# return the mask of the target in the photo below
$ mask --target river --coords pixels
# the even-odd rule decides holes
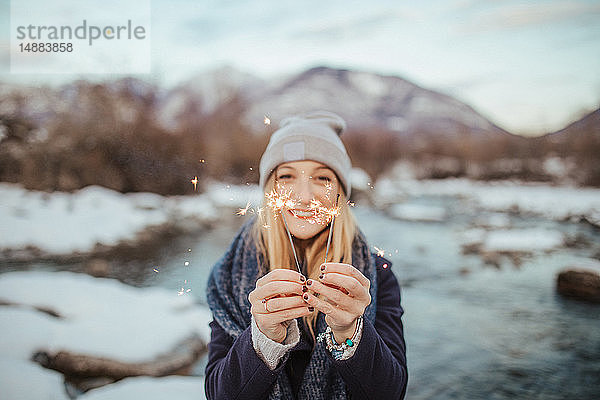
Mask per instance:
[[[371,244],[385,250],[402,287],[402,304],[405,310],[404,321],[409,371],[408,399],[594,399],[600,392],[600,306],[564,299],[555,293],[556,273],[565,267],[577,265],[593,256],[600,238],[598,229],[582,223],[560,222],[508,213],[504,216],[513,228],[541,227],[579,238],[583,245],[564,247],[522,256],[517,267],[508,259],[503,259],[498,268],[485,264],[478,254],[463,255],[461,244],[462,236],[481,216],[477,211],[461,207],[457,199],[438,198],[432,201],[452,211],[444,222],[424,222],[399,220],[367,207],[356,207],[354,211],[360,226]],[[204,292],[210,268],[225,250],[244,217],[223,218],[215,228],[198,235],[182,237],[164,245],[152,260],[125,264],[115,271],[115,277],[134,286],[163,286],[176,293],[182,289],[201,303],[205,303]],[[27,269],[58,269],[81,270],[79,265],[62,266],[32,263]],[[200,365],[195,371],[203,373]]]

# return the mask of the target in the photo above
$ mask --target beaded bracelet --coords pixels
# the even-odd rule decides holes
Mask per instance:
[[[330,351],[336,360],[341,359],[344,353],[349,347],[353,347],[356,341],[358,336],[362,329],[363,320],[363,316],[359,316],[357,320],[356,328],[351,338],[346,338],[340,345],[336,342],[334,337],[333,332],[329,326],[327,326],[326,331],[318,335],[317,340],[321,342],[325,341],[325,345],[328,351]]]

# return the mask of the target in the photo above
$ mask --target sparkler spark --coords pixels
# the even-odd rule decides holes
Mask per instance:
[[[270,125],[271,123],[271,121],[269,117],[265,115],[264,118],[264,124],[266,125]]]
[[[196,192],[197,187],[198,179],[196,175],[190,182],[194,185],[194,189]]]
[[[153,268],[153,271],[157,273],[159,273],[159,269],[157,268]]]
[[[248,211],[250,207],[250,202],[248,202],[246,206],[244,208],[240,208],[236,214],[239,216],[245,216]]]
[[[177,291],[179,297],[185,293],[187,293],[191,292],[192,289],[191,288],[187,288],[186,290],[185,285],[187,284],[187,280],[188,279],[184,280],[184,286],[183,286]]]
[[[265,195],[267,199],[267,204],[273,211],[275,215],[278,212],[282,212],[283,208],[291,209],[295,207],[297,203],[296,201],[292,199],[292,192],[283,190],[279,191],[274,188],[270,193],[266,193]]]
[[[373,246],[377,252],[376,254],[381,257],[384,257],[385,255],[385,250],[381,249],[376,246]]]

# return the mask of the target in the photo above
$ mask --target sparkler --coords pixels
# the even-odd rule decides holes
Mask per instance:
[[[285,217],[285,216],[282,215],[282,220],[283,218],[285,228],[292,248],[295,261],[298,271],[301,275],[303,275],[298,259],[293,241],[292,237],[289,230]]]
[[[336,214],[332,214],[331,222],[330,224],[327,243],[326,248],[326,250],[324,262],[328,261],[327,260],[328,255],[330,247],[331,239],[332,235],[333,227],[335,220],[336,215],[339,213],[338,206],[338,205],[340,194],[338,193],[336,198],[335,209],[334,207],[335,213]]]
[[[267,201],[267,206],[270,207],[275,215],[279,212],[283,220],[285,229],[292,249],[296,265],[298,272],[302,273],[293,241],[287,222],[283,213],[283,208],[294,209],[299,202],[293,199],[291,191],[273,189],[271,192],[265,194]],[[319,200],[314,199],[310,200],[309,209],[313,213],[313,217],[307,220],[310,224],[326,224],[331,222],[327,244],[325,259],[326,260],[329,252],[332,234],[332,230],[336,216],[339,215],[339,211],[338,204],[340,195],[338,194],[336,200],[335,206],[332,208],[325,207]]]
[[[283,220],[285,228],[290,244],[292,248],[295,261],[298,272],[302,275],[302,271],[298,259],[292,237],[284,215],[283,214],[283,207],[292,208],[295,206],[296,202],[291,197],[291,191],[284,191],[280,194],[275,188],[271,192],[266,194],[268,200],[267,205],[272,208],[273,212],[275,213],[279,211]]]
[[[196,175],[192,180],[189,181],[194,185],[194,189],[196,192],[197,187],[198,179]]]

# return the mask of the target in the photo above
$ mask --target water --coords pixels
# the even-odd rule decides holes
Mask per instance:
[[[427,199],[450,210],[449,220],[444,223],[431,223],[399,221],[365,207],[356,207],[355,214],[370,243],[384,249],[402,286],[405,334],[409,367],[408,399],[565,399],[591,399],[600,397],[600,306],[563,299],[555,293],[556,274],[561,269],[574,265],[598,251],[600,232],[583,224],[547,221],[531,217],[509,216],[511,226],[556,229],[569,235],[578,235],[589,243],[585,246],[538,253],[523,258],[520,267],[516,267],[506,258],[499,269],[485,265],[479,256],[461,254],[460,234],[483,215],[463,207],[457,199]],[[204,290],[210,269],[227,248],[235,232],[243,222],[243,218],[226,219],[214,230],[194,236],[180,238],[164,246],[153,259],[123,265],[112,275],[127,283],[138,286],[162,286],[176,293],[181,287],[193,289],[185,295],[193,295],[199,303],[205,303]],[[60,266],[35,264],[27,269],[59,269],[82,270],[80,265]]]

